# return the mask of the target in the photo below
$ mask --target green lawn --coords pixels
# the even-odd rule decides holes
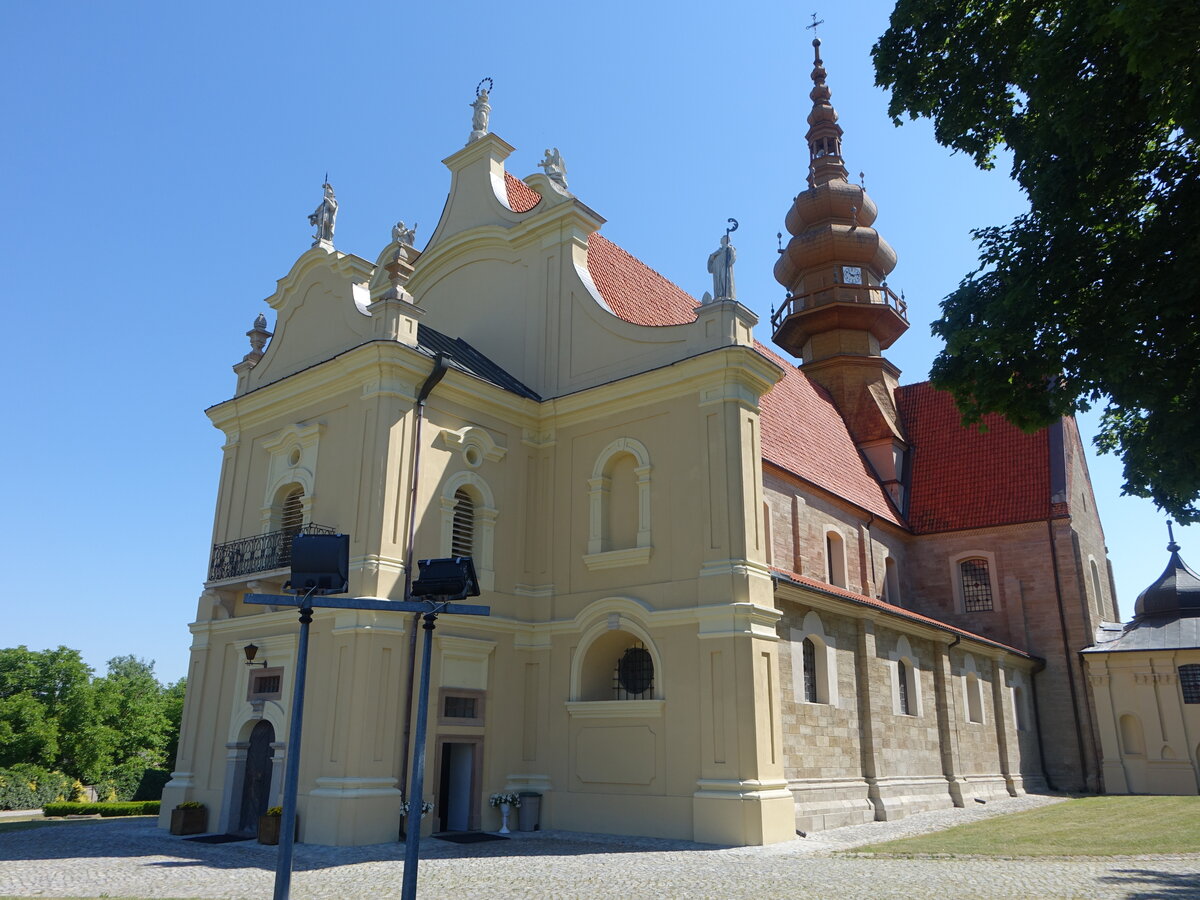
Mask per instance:
[[[893,855],[959,855],[1040,857],[1045,856],[1103,856],[1200,853],[1200,797],[1099,796],[1073,799],[1040,809],[1000,816],[926,835],[856,848],[846,853]]]

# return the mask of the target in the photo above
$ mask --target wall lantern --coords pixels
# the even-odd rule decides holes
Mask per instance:
[[[259,649],[255,644],[251,643],[245,646],[243,651],[246,658],[246,665],[251,667],[256,666],[267,667],[268,663],[266,659],[260,662],[255,661],[257,653]]]

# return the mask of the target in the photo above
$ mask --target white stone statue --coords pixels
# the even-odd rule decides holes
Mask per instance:
[[[409,246],[415,246],[415,236],[418,226],[416,223],[409,229],[401,219],[393,226],[392,233],[392,237],[393,241]]]
[[[548,149],[544,150],[545,158],[539,165],[544,171],[547,177],[565,191],[567,191],[566,166],[557,147],[552,150]]]
[[[488,100],[488,90],[481,87],[474,102],[470,104],[474,111],[472,118],[472,131],[468,139],[468,144],[479,140],[488,133],[491,107]]]
[[[713,277],[713,295],[715,300],[729,300],[736,299],[736,290],[734,282],[733,266],[736,259],[736,251],[730,242],[729,234],[727,232],[721,239],[719,248],[708,256],[707,270]]]
[[[332,244],[336,220],[338,205],[332,186],[327,182],[323,184],[324,194],[322,202],[313,213],[308,216],[310,224],[316,227],[317,231],[313,236],[314,240],[313,246],[323,242]]]

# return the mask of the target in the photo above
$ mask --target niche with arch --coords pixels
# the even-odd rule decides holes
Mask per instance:
[[[979,724],[984,723],[983,682],[979,675],[978,669],[974,657],[967,652],[964,656],[963,668],[964,672],[963,683],[963,689],[967,719],[970,723]]]
[[[644,445],[633,438],[625,437],[612,442],[599,454],[588,482],[589,496],[589,519],[587,552],[583,559],[589,570],[644,564],[649,561],[651,550],[650,456]]]
[[[827,582],[834,586],[845,588],[847,584],[847,570],[845,548],[845,542],[840,532],[832,528],[826,530],[825,541],[825,550]]]
[[[1139,718],[1135,715],[1127,713],[1119,717],[1119,727],[1122,753],[1126,756],[1145,757],[1145,744],[1142,726]]]
[[[618,612],[611,612],[584,632],[572,658],[570,698],[566,705],[571,716],[661,716],[663,706],[662,663],[657,646],[642,626]]]

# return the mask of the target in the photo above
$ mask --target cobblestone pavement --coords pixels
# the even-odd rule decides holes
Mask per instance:
[[[420,893],[423,898],[513,897],[528,898],[893,898],[1200,898],[1200,856],[1099,859],[880,859],[835,855],[836,851],[1056,802],[1059,798],[1025,797],[961,809],[924,813],[897,821],[838,829],[779,845],[748,848],[719,848],[687,842],[549,831],[513,835],[511,840],[462,845],[429,839],[421,843]],[[0,834],[0,895],[171,898],[261,898],[271,896],[276,849],[252,842],[201,844],[168,835],[143,818]],[[354,848],[297,845],[292,895],[297,900],[342,900],[399,897],[402,878],[403,845],[388,844]]]

